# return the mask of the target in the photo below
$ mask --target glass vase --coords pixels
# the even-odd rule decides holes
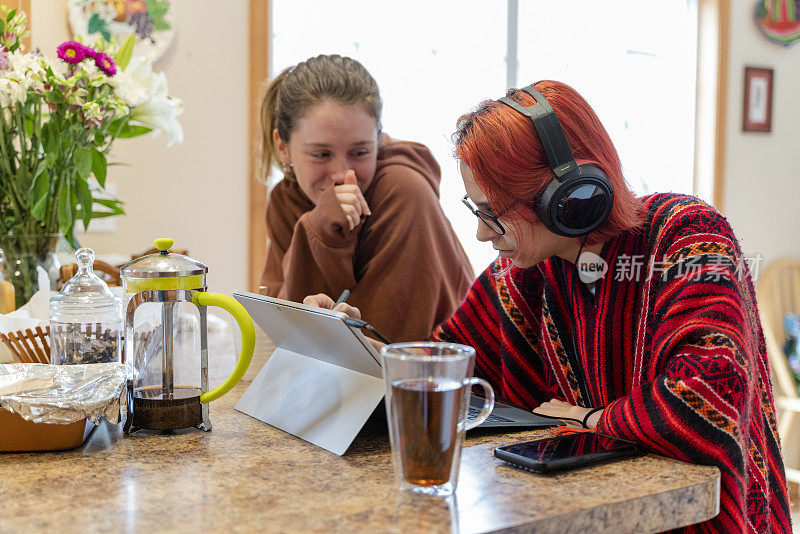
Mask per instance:
[[[33,294],[40,289],[56,290],[61,264],[58,258],[59,253],[68,253],[72,250],[69,244],[62,234],[18,234],[10,233],[0,237],[0,278],[12,282],[15,292],[15,305],[17,309],[29,301]]]

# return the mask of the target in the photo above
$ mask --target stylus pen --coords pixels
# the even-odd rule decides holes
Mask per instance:
[[[366,329],[376,336],[380,341],[386,344],[390,344],[391,342],[373,327],[363,320],[347,317],[344,322],[350,326],[362,329]],[[345,301],[350,296],[350,291],[345,288],[334,306],[334,308]]]
[[[362,320],[349,317],[345,318],[345,323],[349,326],[367,330],[373,334],[382,342],[386,344],[391,344],[391,341],[384,336],[368,323]]]
[[[334,306],[334,308],[340,304],[344,303],[349,296],[350,295],[350,291],[348,289],[344,289],[339,298],[336,302]]]

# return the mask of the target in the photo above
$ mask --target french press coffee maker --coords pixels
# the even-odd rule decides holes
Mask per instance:
[[[242,305],[229,296],[208,292],[206,282],[207,266],[187,256],[171,253],[172,239],[155,239],[156,253],[132,260],[120,269],[127,300],[125,319],[125,348],[124,359],[128,369],[126,434],[142,429],[167,430],[196,427],[206,431],[211,431],[208,403],[230,391],[245,374],[253,354],[255,335],[252,319]],[[242,347],[233,373],[219,386],[209,391],[207,325],[207,306],[218,306],[229,312],[236,320],[241,331]]]

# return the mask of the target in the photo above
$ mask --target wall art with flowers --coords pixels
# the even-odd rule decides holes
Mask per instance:
[[[176,10],[171,0],[69,0],[68,7],[70,25],[74,34],[88,36],[89,38],[102,37],[107,41],[114,39],[121,41],[132,35],[136,36],[135,54],[156,61],[163,55],[173,40],[177,23]]]

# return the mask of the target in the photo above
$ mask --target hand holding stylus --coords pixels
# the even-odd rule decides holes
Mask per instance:
[[[327,294],[320,294],[307,296],[302,303],[328,309],[344,312],[350,317],[344,321],[350,326],[365,329],[381,341],[377,341],[370,338],[368,339],[378,351],[383,345],[392,343],[373,327],[361,319],[360,310],[345,303],[350,293],[346,288],[335,303]]]
[[[303,303],[309,305],[331,310],[340,311],[355,319],[361,319],[361,314],[359,309],[349,305],[344,302],[336,302],[328,295],[321,293],[314,295],[310,295],[304,298]],[[344,290],[348,292],[348,296],[343,293],[345,300],[349,295],[349,290]]]
[[[339,298],[336,302],[334,306],[334,308],[339,305],[345,302],[348,297],[349,297],[350,293],[349,289],[344,289]]]

